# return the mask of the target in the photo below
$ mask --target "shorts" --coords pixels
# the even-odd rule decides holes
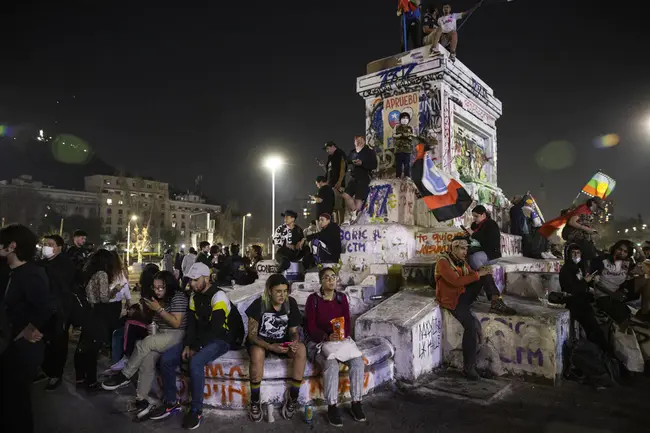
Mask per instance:
[[[345,188],[345,193],[358,200],[362,201],[366,199],[369,193],[370,187],[369,189],[370,180],[361,180],[353,178]]]
[[[286,354],[278,354],[274,352],[268,351],[270,350],[265,350],[265,356],[267,359],[270,355],[272,357],[274,356],[281,359],[288,359],[290,355]],[[253,345],[247,341],[245,344],[246,350],[250,357],[250,347]],[[266,342],[270,344],[274,344],[276,343],[272,343]]]

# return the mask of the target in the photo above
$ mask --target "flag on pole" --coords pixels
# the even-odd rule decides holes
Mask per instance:
[[[416,159],[412,167],[412,178],[420,193],[426,205],[432,212],[437,220],[441,222],[462,216],[471,205],[472,199],[462,185],[454,179],[448,176],[436,167],[430,156],[426,153],[424,144],[418,144],[416,147]]]
[[[418,8],[418,6],[414,0],[398,0],[398,4],[397,15],[400,16],[403,14],[408,14],[406,13],[412,12]]]
[[[613,191],[616,185],[616,181],[610,177],[603,173],[599,171],[593,176],[587,184],[583,187],[582,192],[591,197],[598,197],[602,199],[606,199]]]

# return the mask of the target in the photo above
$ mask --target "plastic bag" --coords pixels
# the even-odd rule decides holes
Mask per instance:
[[[640,347],[633,329],[629,328],[624,332],[620,331],[617,326],[615,326],[612,335],[613,343],[616,356],[627,369],[632,372],[644,372],[644,359]]]

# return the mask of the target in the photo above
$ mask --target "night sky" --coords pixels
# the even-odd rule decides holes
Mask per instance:
[[[355,92],[356,78],[365,74],[366,63],[399,52],[400,34],[395,1],[371,0],[303,2],[252,2],[210,2],[211,6],[190,8],[193,3],[151,3],[151,9],[134,2],[94,2],[81,8],[62,2],[18,2],[3,9],[0,78],[0,122],[31,123],[45,129],[72,133],[86,140],[103,160],[134,173],[166,181],[181,189],[192,188],[195,176],[203,175],[203,192],[222,204],[235,199],[242,211],[253,213],[252,224],[270,226],[270,176],[261,166],[264,155],[279,151],[289,162],[278,178],[278,208],[302,206],[294,200],[313,192],[313,178],[320,173],[314,158],[326,159],[321,145],[331,139],[349,151],[353,136],[364,134],[364,102]],[[647,21],[636,2],[594,3],[590,2],[517,0],[488,5],[488,0],[461,30],[457,57],[493,88],[505,109],[498,126],[499,183],[508,196],[532,190],[548,219],[569,203],[599,167],[619,182],[613,195],[618,215],[650,214],[650,204],[644,191],[650,167],[650,63],[647,56],[650,32],[644,31]],[[557,171],[542,169],[534,154],[552,140],[565,140],[573,144],[578,156],[571,167]],[[598,149],[591,143],[599,134],[618,133],[622,142],[614,148]],[[472,6],[472,1],[453,2],[455,12]]]

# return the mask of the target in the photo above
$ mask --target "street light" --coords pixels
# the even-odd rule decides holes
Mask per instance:
[[[135,222],[138,218],[136,215],[132,215],[127,224],[127,244],[126,261],[126,265],[128,268],[130,261],[130,248],[131,228],[131,222]]]
[[[272,218],[271,235],[272,237],[275,230],[275,174],[278,167],[283,164],[283,160],[278,156],[270,156],[265,159],[264,166],[271,171],[272,195]],[[275,260],[275,251],[272,247],[272,259]]]
[[[249,213],[243,216],[242,217],[242,232],[241,249],[245,249],[245,228],[246,218],[248,217],[252,217],[252,215],[253,214]]]

